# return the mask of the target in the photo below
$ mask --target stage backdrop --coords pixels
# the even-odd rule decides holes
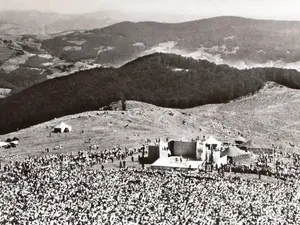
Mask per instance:
[[[172,154],[172,156],[180,156],[188,158],[196,159],[196,142],[192,142],[176,141],[170,141],[169,144],[169,148]]]

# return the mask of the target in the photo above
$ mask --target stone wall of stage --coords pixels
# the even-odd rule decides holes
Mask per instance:
[[[159,152],[160,154],[160,151],[159,146],[149,146],[148,149],[148,157],[147,162],[151,164],[152,163],[156,161],[160,156]]]

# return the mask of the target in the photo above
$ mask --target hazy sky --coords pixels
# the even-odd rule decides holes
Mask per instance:
[[[225,15],[244,16],[246,17],[272,19],[293,20],[300,20],[300,0],[0,0],[0,10],[28,10],[33,9],[43,11],[48,11],[64,13],[83,13],[109,9],[118,10],[128,12],[161,13],[180,15],[194,15],[199,17],[207,17]]]

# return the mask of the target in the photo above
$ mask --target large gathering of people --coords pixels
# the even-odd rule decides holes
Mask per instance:
[[[300,167],[296,164],[288,171],[294,176],[281,182],[268,182],[258,179],[251,180],[237,177],[232,171],[231,176],[224,176],[216,171],[210,172],[167,170],[156,170],[149,168],[121,166],[117,168],[106,168],[106,162],[112,160],[121,161],[137,152],[117,148],[113,150],[99,151],[82,151],[74,153],[46,154],[42,156],[29,157],[20,161],[14,160],[1,166],[0,175],[0,224],[101,224],[143,224],[147,225],[166,224],[288,224],[300,224],[300,186],[299,175]]]

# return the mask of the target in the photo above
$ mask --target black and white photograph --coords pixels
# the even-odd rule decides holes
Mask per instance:
[[[300,225],[300,0],[0,0],[0,224],[7,225]]]

